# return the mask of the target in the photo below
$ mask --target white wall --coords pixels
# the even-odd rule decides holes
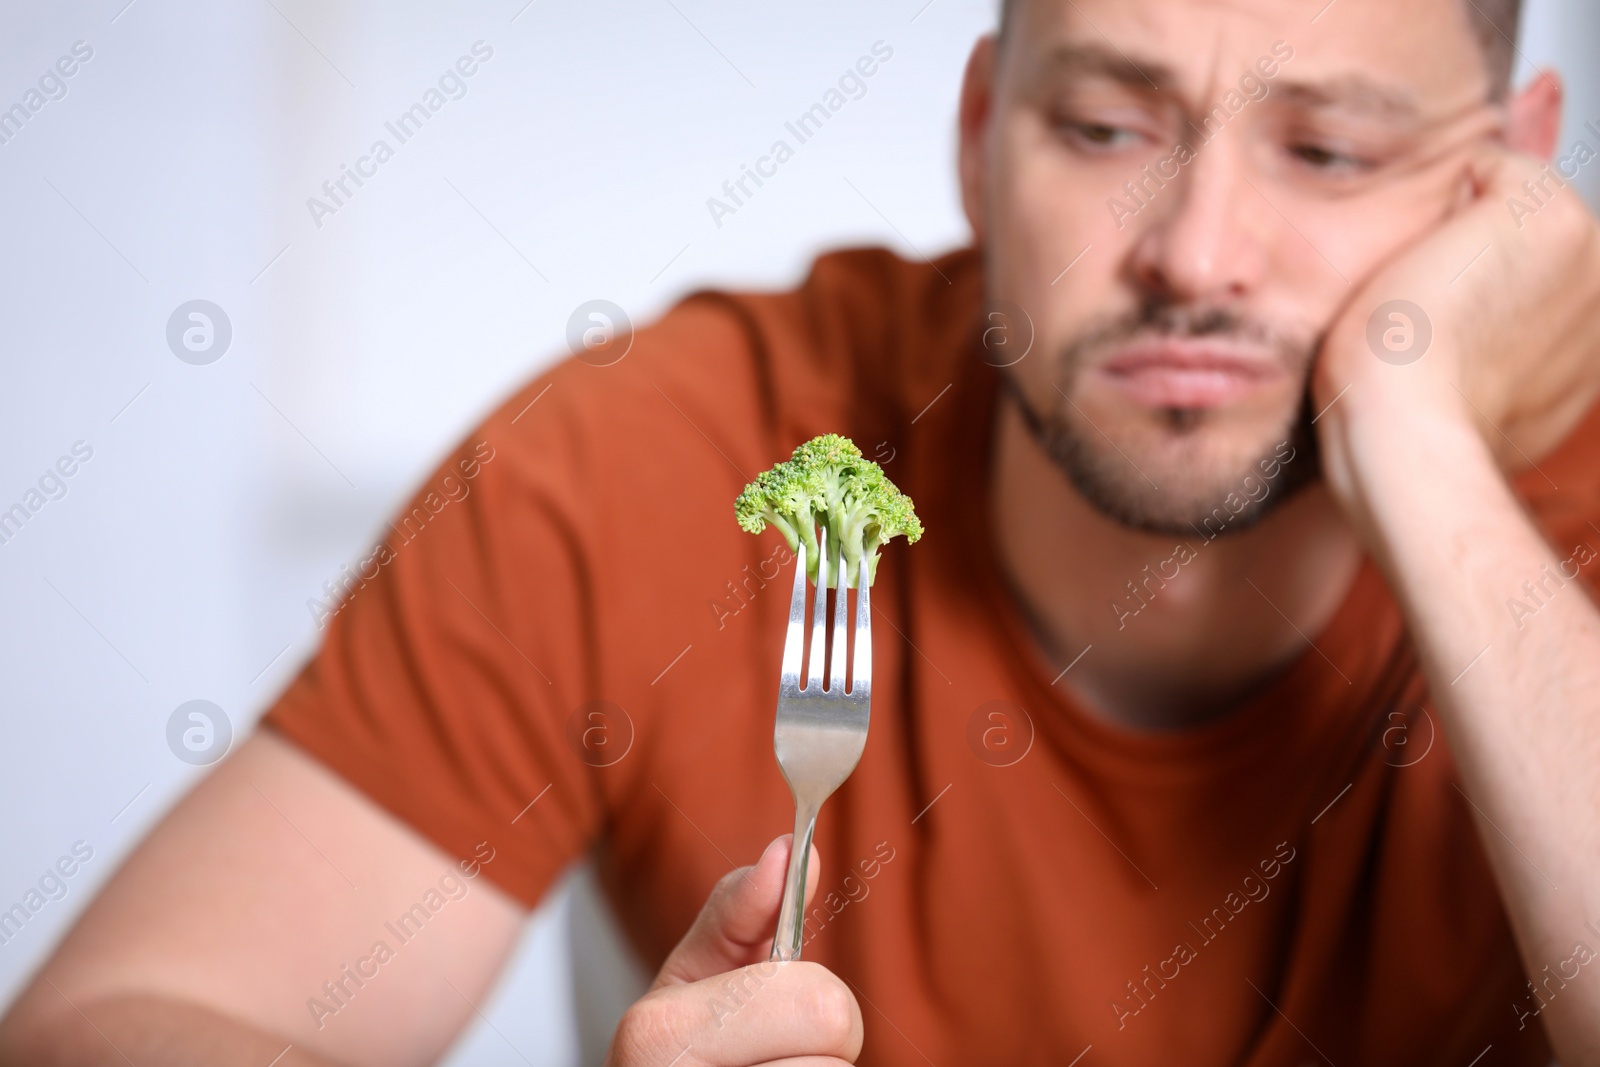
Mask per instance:
[[[79,39],[94,55],[0,152],[0,249],[0,510],[15,502],[80,439],[94,455],[0,552],[0,723],[0,909],[19,899],[50,863],[81,839],[95,857],[0,955],[0,1003],[10,996],[129,846],[200,773],[168,750],[166,721],[183,701],[213,700],[241,734],[313,650],[318,634],[304,602],[364,548],[384,517],[449,444],[505,392],[562,351],[567,317],[581,301],[604,296],[642,321],[699,284],[788,285],[820,248],[868,240],[932,254],[964,239],[951,171],[954,98],[967,47],[992,18],[991,0],[830,0],[757,7],[701,0],[549,0],[458,3],[148,0],[40,4],[11,0],[0,7],[0,107],[9,106]],[[522,953],[453,1064],[578,1061],[570,942],[580,939],[580,990],[605,981],[618,965],[588,899],[559,893],[530,926]],[[867,89],[719,228],[704,205],[878,39],[895,49]],[[305,204],[480,39],[494,54],[436,116],[319,228]],[[1592,73],[1600,16],[1592,3],[1534,3],[1522,51],[1567,69],[1578,119],[1600,118],[1600,85]],[[223,307],[234,333],[226,355],[208,366],[180,362],[164,337],[173,309],[197,297]],[[603,1033],[605,1004],[586,1023]]]
[[[1526,0],[1515,77],[1520,85],[1538,69],[1553,68],[1561,75],[1568,93],[1565,119],[1558,145],[1557,158],[1566,156],[1580,138],[1593,148],[1600,147],[1596,134],[1588,131],[1584,125],[1591,122],[1600,130],[1600,4],[1589,0]],[[1592,207],[1600,205],[1600,166],[1589,164],[1579,171],[1573,183]]]

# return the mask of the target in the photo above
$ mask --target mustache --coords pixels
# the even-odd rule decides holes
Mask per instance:
[[[1080,367],[1095,353],[1140,339],[1154,337],[1194,340],[1216,338],[1272,349],[1288,367],[1300,370],[1308,368],[1321,343],[1322,337],[1289,333],[1228,307],[1185,304],[1159,298],[1150,298],[1124,313],[1106,318],[1082,331],[1065,345],[1060,355],[1061,365],[1069,371]]]

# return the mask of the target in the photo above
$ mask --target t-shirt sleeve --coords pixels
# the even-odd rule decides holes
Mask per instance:
[[[434,471],[370,549],[337,578],[331,595],[310,605],[325,629],[321,648],[262,720],[267,728],[285,736],[454,857],[471,857],[487,842],[495,857],[482,871],[512,895],[531,907],[563,868],[595,838],[603,821],[603,796],[583,748],[570,740],[569,721],[593,687],[591,564],[586,538],[581,449],[562,405],[531,406],[562,372],[560,367],[530,385],[473,433]]]
[[[807,437],[840,429],[868,442],[887,438],[886,400],[859,375],[885,361],[885,308],[898,300],[894,257],[872,251],[825,258],[802,289],[784,294],[693,293],[634,335],[617,360],[591,363],[576,357],[560,361],[509,399],[437,467],[314,611],[325,624],[322,646],[263,721],[451,855],[472,858],[486,842],[496,857],[482,870],[512,895],[532,907],[568,862],[601,842],[619,869],[659,845],[659,817],[712,780],[705,768],[718,767],[719,790],[730,763],[771,787],[770,756],[717,758],[718,746],[732,745],[705,710],[708,690],[721,702],[769,703],[778,647],[757,673],[725,626],[764,548],[734,523],[732,502],[748,477]],[[662,790],[661,775],[684,784]]]

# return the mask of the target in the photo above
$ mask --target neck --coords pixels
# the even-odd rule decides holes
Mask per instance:
[[[1085,707],[1114,722],[1143,729],[1174,729],[1201,724],[1236,707],[1303,654],[1333,616],[1353,582],[1363,556],[1357,539],[1320,482],[1302,489],[1248,530],[1214,537],[1149,534],[1122,526],[1090,507],[1028,431],[1015,403],[1003,391],[998,395],[988,517],[1001,571],[1035,634],[1039,653],[1053,674],[1073,664],[1061,681]]]

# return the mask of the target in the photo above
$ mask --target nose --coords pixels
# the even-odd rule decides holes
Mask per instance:
[[[1232,303],[1254,291],[1262,283],[1269,266],[1268,248],[1270,221],[1262,212],[1273,213],[1247,178],[1243,155],[1224,131],[1211,143],[1198,145],[1188,163],[1180,167],[1180,173],[1156,194],[1155,202],[1137,220],[1146,227],[1133,244],[1132,269],[1139,282],[1150,292],[1177,302]]]

